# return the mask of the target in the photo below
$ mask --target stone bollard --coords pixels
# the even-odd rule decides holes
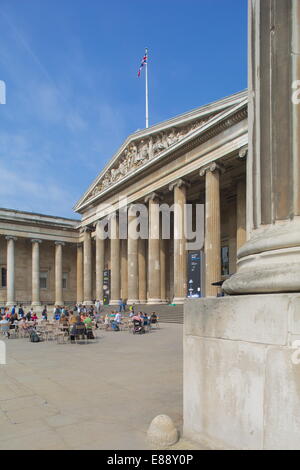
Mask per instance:
[[[149,427],[147,434],[147,439],[151,445],[159,448],[171,446],[177,442],[179,437],[177,429],[176,429],[172,420],[169,416],[165,415],[159,415],[153,419]]]

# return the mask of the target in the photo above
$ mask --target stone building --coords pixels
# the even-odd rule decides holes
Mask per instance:
[[[97,298],[103,300],[104,273],[109,273],[109,304],[116,304],[121,297],[129,302],[157,304],[167,302],[182,303],[191,292],[188,275],[192,255],[196,255],[199,281],[196,295],[216,296],[219,289],[211,284],[236,272],[237,250],[245,243],[246,225],[246,163],[248,139],[248,122],[247,118],[248,94],[244,91],[130,135],[73,209],[82,216],[80,221],[4,209],[0,209],[0,266],[1,270],[0,303],[10,305],[21,302],[32,306],[80,302],[91,303]],[[135,204],[143,204],[149,212],[147,239],[120,236],[119,224],[125,208]],[[186,252],[184,225],[186,204],[190,205],[194,227],[196,204],[205,205],[205,236],[203,245]],[[162,234],[162,218],[159,208],[161,204],[175,205],[170,217],[170,239]],[[98,234],[104,229],[100,222],[106,217],[110,217],[110,230],[114,229],[116,236],[105,239]],[[135,213],[128,216],[130,223],[139,216]]]

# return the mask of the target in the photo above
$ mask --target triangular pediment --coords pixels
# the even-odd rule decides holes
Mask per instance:
[[[138,169],[142,167],[174,147],[178,147],[181,141],[184,141],[212,121],[218,116],[234,106],[247,96],[244,92],[231,96],[210,105],[204,106],[193,111],[164,122],[143,131],[139,131],[129,136],[119,150],[106,166],[82,198],[76,205],[75,210],[80,211],[81,208],[101,196],[101,194],[124,179],[126,179]]]

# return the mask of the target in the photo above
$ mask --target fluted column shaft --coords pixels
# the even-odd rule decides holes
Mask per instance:
[[[32,244],[32,306],[39,306],[41,305],[40,298],[40,246],[41,240],[32,239]]]
[[[221,253],[220,200],[220,169],[217,164],[214,163],[204,168],[200,171],[200,175],[205,177],[205,261],[206,273],[205,285],[206,287],[205,292],[206,296],[217,296],[218,288],[210,284],[221,280]]]
[[[139,303],[139,280],[138,257],[138,241],[136,234],[136,215],[131,213],[129,207],[128,218],[128,304]]]
[[[121,239],[121,297],[124,301],[128,299],[128,249],[127,240],[123,239],[122,241]]]
[[[110,223],[111,221],[110,245],[111,251],[110,250],[111,256],[111,288],[110,305],[118,305],[120,298],[120,250],[119,227],[119,223],[117,214],[114,214],[111,218]]]
[[[104,229],[102,224],[98,222],[96,230],[96,299],[102,301],[103,301],[103,277],[105,254],[105,244]]]
[[[147,272],[146,249],[146,240],[144,239],[139,239],[138,242],[138,267],[139,289],[139,303],[143,304],[146,303],[147,299]]]
[[[63,242],[55,242],[55,304],[59,306],[64,304],[63,303],[63,287],[62,278],[63,274],[62,269],[63,266],[62,251],[64,244]]]
[[[17,239],[16,237],[8,236],[6,237],[7,243],[7,302],[6,306],[11,306],[15,305],[15,242]]]
[[[160,265],[161,269],[160,274],[161,296],[161,300],[164,304],[166,301],[166,251],[166,246],[167,240],[161,239],[160,242]]]
[[[186,245],[185,234],[185,222],[186,213],[185,209],[186,199],[186,182],[181,179],[171,184],[169,189],[174,191],[174,294],[173,303],[183,303],[187,293],[187,265],[185,243]]]
[[[84,276],[84,305],[92,305],[92,248],[91,229],[86,228],[84,232],[83,251]]]
[[[146,201],[149,201],[149,229],[148,252],[148,290],[149,294],[148,303],[153,304],[161,303],[160,280],[160,223],[159,200],[158,196],[156,194],[152,194],[150,197],[146,198]]]
[[[77,304],[82,304],[83,302],[84,295],[83,294],[83,246],[80,242],[77,245]]]

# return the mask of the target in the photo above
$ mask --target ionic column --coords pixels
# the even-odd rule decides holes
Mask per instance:
[[[96,299],[102,301],[103,301],[103,275],[104,267],[105,249],[105,245],[104,226],[98,221],[96,228]]]
[[[32,245],[32,307],[41,305],[40,298],[40,251],[39,251],[41,240],[35,239],[31,239]]]
[[[187,264],[185,244],[186,244],[185,235],[185,217],[186,191],[187,183],[180,178],[169,186],[170,191],[174,190],[174,296],[173,303],[183,303],[187,293]]]
[[[131,208],[129,208],[128,213],[128,304],[139,303],[139,279],[138,256],[138,243],[139,241],[137,237],[136,214],[131,212]]]
[[[147,301],[147,272],[146,249],[146,240],[144,239],[139,239],[138,242],[138,267],[139,289],[139,303],[144,305]]]
[[[60,241],[56,241],[55,244],[55,305],[59,306],[64,304],[63,299],[63,293],[62,274],[63,276],[62,269],[62,248],[65,244],[66,243]]]
[[[128,253],[127,240],[123,239],[122,241],[121,239],[121,297],[124,301],[128,299]]]
[[[159,198],[157,194],[153,193],[145,198],[145,203],[149,202],[148,212],[149,210],[149,229],[148,252],[148,291],[149,293],[148,304],[156,304],[161,303],[160,280],[160,225]]]
[[[200,170],[200,176],[205,176],[205,260],[205,265],[206,269],[205,274],[205,284],[206,288],[205,293],[206,297],[213,296],[217,296],[218,291],[218,287],[210,285],[221,280],[221,250],[220,205],[220,166],[215,163],[213,163]]]
[[[7,242],[7,301],[6,305],[9,307],[15,305],[15,242],[17,238],[12,236],[8,236],[4,238],[6,238]]]
[[[161,239],[160,242],[160,265],[161,269],[160,274],[161,296],[161,302],[166,303],[166,246],[167,240]]]
[[[83,302],[84,297],[83,292],[83,247],[82,243],[78,243],[77,246],[77,304],[82,304]]]
[[[120,297],[120,249],[119,228],[119,224],[118,215],[115,213],[110,220],[111,227],[110,234],[111,261],[111,288],[110,305],[118,305]]]
[[[92,249],[91,228],[86,226],[83,230],[84,231],[83,250],[83,255],[84,277],[83,283],[84,287],[84,305],[92,305],[93,302],[92,297],[93,297],[92,292]]]

